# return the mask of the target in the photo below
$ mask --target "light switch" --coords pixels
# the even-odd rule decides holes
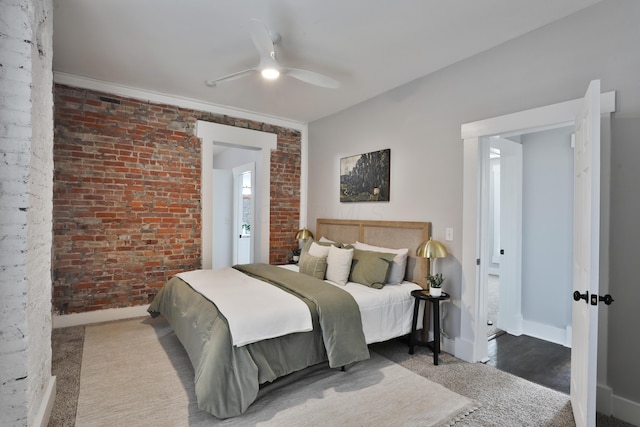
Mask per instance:
[[[453,241],[453,228],[451,227],[447,227],[445,230],[445,240],[448,241]]]

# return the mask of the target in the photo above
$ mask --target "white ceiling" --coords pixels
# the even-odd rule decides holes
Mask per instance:
[[[309,122],[332,114],[569,15],[601,0],[107,0],[54,0],[54,71],[71,75],[233,108],[300,122]],[[261,19],[271,30],[281,34],[282,39],[276,51],[281,65],[320,72],[340,81],[340,89],[328,89],[312,86],[286,76],[274,81],[265,81],[257,74],[221,84],[214,88],[206,87],[204,81],[256,66],[259,58],[248,31],[249,18]]]

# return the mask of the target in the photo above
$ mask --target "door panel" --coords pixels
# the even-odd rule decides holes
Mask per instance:
[[[599,279],[600,167],[600,81],[596,80],[591,82],[585,96],[583,105],[576,119],[576,130],[574,162],[574,229],[573,290],[586,297],[573,303],[572,318],[571,403],[577,427],[588,426],[595,426],[596,402],[598,306],[591,304],[591,298],[599,296]]]
[[[498,323],[497,327],[514,335],[520,335],[522,331],[521,296],[521,273],[522,233],[522,188],[523,160],[522,145],[504,138],[500,138],[492,142],[492,146],[500,150],[500,243],[501,255],[499,268],[500,272],[500,297]]]

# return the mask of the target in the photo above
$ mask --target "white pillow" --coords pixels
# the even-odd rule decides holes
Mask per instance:
[[[391,253],[396,254],[391,265],[391,268],[387,280],[384,284],[391,284],[393,285],[401,283],[404,279],[406,271],[406,267],[408,254],[408,248],[398,249],[394,249],[375,246],[356,241],[353,246],[357,249],[386,253]]]
[[[312,242],[309,248],[308,253],[314,257],[325,258],[329,255],[330,246],[322,245],[315,243],[317,242]]]
[[[326,243],[336,243],[336,242],[326,238],[327,237],[321,236],[322,237],[318,240],[321,242]]]
[[[331,245],[328,252],[327,262],[326,279],[343,286],[347,283],[349,277],[354,249],[341,249]]]

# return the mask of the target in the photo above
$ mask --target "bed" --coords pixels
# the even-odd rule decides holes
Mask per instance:
[[[266,385],[281,377],[313,365],[328,362],[331,368],[341,368],[368,358],[368,344],[406,335],[410,332],[414,302],[409,292],[426,286],[425,279],[429,260],[415,257],[415,249],[430,236],[431,225],[427,222],[368,221],[317,219],[315,234],[317,241],[306,243],[300,265],[273,266],[264,264],[252,264],[219,270],[200,270],[178,274],[169,280],[154,299],[148,310],[154,318],[161,314],[166,317],[187,352],[195,372],[195,390],[199,408],[221,419],[242,415],[256,398],[261,385]],[[397,261],[402,258],[403,249],[407,249],[406,260],[399,283],[381,284],[379,278],[371,279],[383,259],[389,266],[384,281],[398,276]],[[348,280],[343,284],[345,261],[335,261],[349,252],[353,253],[349,262]],[[324,259],[317,252],[326,253],[326,273],[318,275],[315,270]],[[376,266],[368,262],[374,252]]]

